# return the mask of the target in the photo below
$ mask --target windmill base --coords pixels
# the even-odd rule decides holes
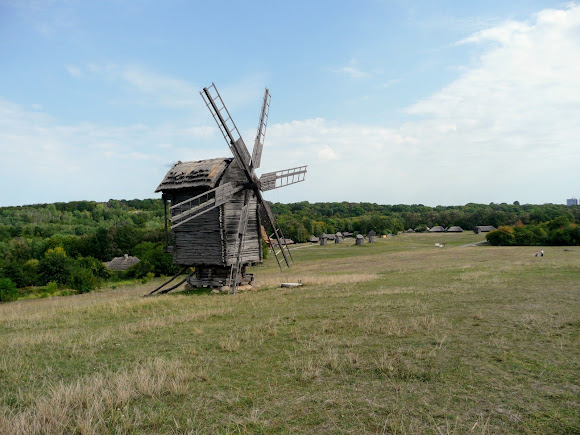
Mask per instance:
[[[196,272],[195,276],[189,277],[186,282],[193,288],[200,287],[221,288],[225,286],[229,286],[230,267],[210,266],[196,266]],[[238,286],[247,285],[252,285],[254,278],[253,274],[246,274],[246,266],[243,266],[238,277]]]

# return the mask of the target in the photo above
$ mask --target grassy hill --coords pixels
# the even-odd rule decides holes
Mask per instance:
[[[295,267],[281,275],[272,257],[254,270],[259,289],[231,296],[200,291],[180,292],[159,297],[141,298],[161,281],[73,296],[20,301],[0,305],[0,433],[206,433],[210,432],[381,433],[580,433],[580,247],[547,247],[545,257],[534,257],[536,247],[463,246],[483,239],[483,235],[465,234],[405,234],[358,247],[351,240],[339,245],[294,247]],[[279,289],[280,282],[301,279],[303,288]],[[446,243],[445,248],[435,248],[435,242]]]

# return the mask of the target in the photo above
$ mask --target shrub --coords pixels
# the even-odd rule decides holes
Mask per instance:
[[[11,279],[7,278],[0,278],[0,302],[6,302],[15,300],[17,297],[17,286],[13,283]]]
[[[500,226],[499,228],[490,232],[486,235],[486,239],[491,245],[498,246],[507,246],[514,245],[515,243],[514,228],[507,226]]]
[[[69,280],[71,273],[71,261],[67,256],[63,248],[61,247],[56,247],[53,249],[49,249],[45,254],[44,258],[39,262],[38,269],[40,277],[42,283],[46,283],[53,281],[59,284],[64,284]]]
[[[140,259],[140,263],[131,267],[128,271],[132,271],[127,275],[137,278],[141,278],[151,271],[155,276],[168,275],[172,275],[177,272],[176,268],[173,264],[173,260],[172,255],[164,251],[164,247],[162,243],[143,242],[135,247],[134,252],[136,256]]]
[[[107,279],[111,277],[111,273],[104,264],[104,263],[97,259],[93,257],[79,257],[76,261],[77,266],[90,270],[93,275],[97,278],[102,279]]]
[[[58,285],[56,282],[52,281],[45,286],[45,292],[48,294],[53,294],[57,292],[58,290]]]
[[[85,293],[93,290],[99,286],[100,280],[94,276],[91,270],[80,267],[75,267],[72,271],[70,279],[68,283],[71,288],[78,291],[80,293]]]

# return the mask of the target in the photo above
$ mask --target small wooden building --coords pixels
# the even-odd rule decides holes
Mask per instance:
[[[110,270],[115,271],[125,271],[130,267],[140,262],[139,258],[132,256],[127,255],[129,254],[125,254],[121,257],[115,257],[110,261],[104,263],[106,267]]]
[[[321,247],[322,246],[326,246],[327,244],[328,239],[327,235],[323,233],[320,237],[319,239]]]
[[[359,233],[356,237],[355,241],[355,245],[363,245],[364,241],[364,236],[363,236],[360,234]]]
[[[376,240],[376,232],[374,230],[370,230],[368,234],[369,243],[374,243]]]
[[[431,233],[445,232],[445,228],[441,226],[434,226],[427,231]]]
[[[342,242],[343,238],[342,234],[339,232],[338,231],[335,235],[335,239],[334,240],[336,244],[337,244]]]
[[[447,232],[452,232],[457,233],[465,231],[460,227],[458,226],[451,226],[451,227],[447,229]]]
[[[496,229],[494,226],[488,225],[486,226],[478,226],[474,227],[474,233],[477,234],[480,232],[488,232],[492,231]]]
[[[312,235],[308,238],[308,242],[313,243],[317,243],[319,242],[319,238],[313,235]]]

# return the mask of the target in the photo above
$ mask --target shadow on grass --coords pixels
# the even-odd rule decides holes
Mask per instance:
[[[199,287],[195,288],[178,290],[177,289],[165,294],[166,295],[174,295],[195,296],[200,296],[207,295],[211,294],[212,289],[210,288]]]

